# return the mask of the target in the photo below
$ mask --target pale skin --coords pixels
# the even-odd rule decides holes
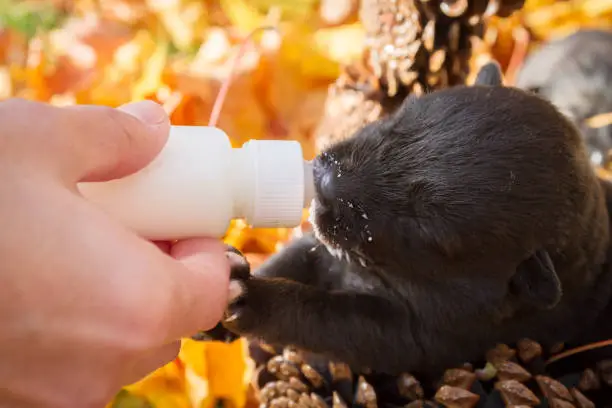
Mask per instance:
[[[54,107],[45,104],[14,99],[0,103],[0,408],[75,408],[104,407],[122,386],[135,382],[176,357],[179,350],[179,339],[214,327],[222,317],[228,299],[229,265],[222,242],[211,239],[192,239],[174,243],[151,243],[118,223],[79,195],[76,186],[79,181],[96,181],[122,177],[140,169],[152,160],[162,148],[168,136],[169,120],[162,108],[151,102],[140,102],[115,109],[101,106]]]

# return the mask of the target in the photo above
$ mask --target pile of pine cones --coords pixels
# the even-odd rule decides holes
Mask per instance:
[[[465,83],[468,74],[473,44],[483,39],[486,20],[494,15],[504,17],[508,16],[523,6],[524,0],[362,0],[359,15],[366,33],[363,60],[346,68],[344,72],[330,88],[323,118],[315,134],[318,150],[331,141],[343,139],[364,125],[395,110],[407,95],[413,94],[417,96],[427,92]]]
[[[594,368],[588,368],[574,379],[567,382],[576,384],[566,386],[546,373],[544,360],[547,355],[539,344],[530,340],[523,340],[517,344],[516,349],[501,345],[487,353],[484,368],[475,370],[469,363],[460,368],[448,369],[440,380],[429,386],[420,383],[418,379],[407,373],[397,376],[386,376],[369,373],[353,373],[346,364],[326,361],[319,357],[305,354],[291,348],[275,349],[268,345],[256,342],[251,343],[251,355],[258,365],[253,383],[261,408],[336,408],[359,407],[370,408],[387,407],[391,408],[444,407],[452,408],[499,407],[521,408],[547,406],[551,408],[589,408],[612,407],[612,360],[599,362]]]
[[[411,93],[420,94],[425,90],[437,89],[464,83],[469,71],[468,62],[471,56],[472,41],[477,40],[484,35],[484,22],[493,15],[506,17],[523,6],[524,1],[509,1],[493,0],[489,1],[447,0],[442,1],[426,0],[413,1],[391,0],[364,0],[360,12],[360,16],[367,34],[366,43],[366,63],[385,87],[388,96],[392,97],[398,93],[398,83],[410,89]]]

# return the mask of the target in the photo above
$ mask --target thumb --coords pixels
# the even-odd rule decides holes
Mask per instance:
[[[104,181],[124,177],[139,170],[149,164],[159,153],[167,141],[170,129],[170,124],[168,116],[161,106],[151,101],[142,101],[127,104],[106,113],[106,121],[101,123],[91,130],[90,138],[84,138],[81,153],[86,157],[90,164],[83,167],[83,175],[78,181]],[[82,121],[88,115],[83,115]]]
[[[37,155],[36,163],[43,163],[49,166],[65,180],[71,183],[82,181],[103,181],[126,176],[141,169],[157,156],[165,144],[169,135],[170,125],[168,117],[161,106],[151,101],[143,101],[114,108],[92,105],[82,105],[59,107],[44,103],[17,99],[0,102],[0,118],[6,118],[7,128],[3,132],[17,136],[11,139],[37,144],[37,149],[27,149],[30,155]]]

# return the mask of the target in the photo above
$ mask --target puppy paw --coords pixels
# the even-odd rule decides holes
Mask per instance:
[[[250,270],[250,266],[247,260],[242,253],[235,248],[231,246],[227,245],[226,255],[230,263],[230,271],[231,269],[230,278],[232,281],[237,280],[242,281],[247,280],[251,277]]]
[[[191,337],[192,340],[199,341],[218,341],[228,343],[230,343],[241,337],[224,327],[222,322],[219,322],[213,329],[206,331],[201,331]]]
[[[233,313],[230,309],[233,304],[239,301],[242,296],[245,292],[241,282],[250,279],[250,266],[248,262],[241,252],[232,246],[227,244],[226,255],[230,263],[230,280],[228,304],[228,308],[222,321],[217,324],[213,329],[206,331],[202,331],[191,337],[193,340],[202,341],[216,341],[231,342],[239,338],[239,335],[229,330],[224,324]]]

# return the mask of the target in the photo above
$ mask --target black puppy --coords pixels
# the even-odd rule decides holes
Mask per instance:
[[[593,162],[598,165],[605,164],[608,151],[612,148],[612,125],[594,127],[589,125],[588,119],[594,116],[612,112],[612,31],[589,29],[583,29],[564,37],[549,42],[527,58],[517,77],[516,86],[539,94],[552,102],[574,122],[583,134]]]
[[[311,210],[314,233],[297,239],[269,259],[250,277],[247,265],[238,258],[232,284],[232,297],[223,326],[236,334],[262,339],[271,344],[290,345],[350,364],[353,368],[393,374],[406,371],[431,376],[443,369],[477,359],[498,342],[511,343],[525,337],[548,343],[571,340],[592,327],[610,298],[612,274],[606,263],[609,249],[609,222],[604,187],[592,170],[583,142],[575,127],[548,102],[528,92],[502,87],[497,66],[486,65],[474,87],[456,87],[407,100],[393,116],[364,127],[350,138],[328,148],[314,160],[316,197]]]

